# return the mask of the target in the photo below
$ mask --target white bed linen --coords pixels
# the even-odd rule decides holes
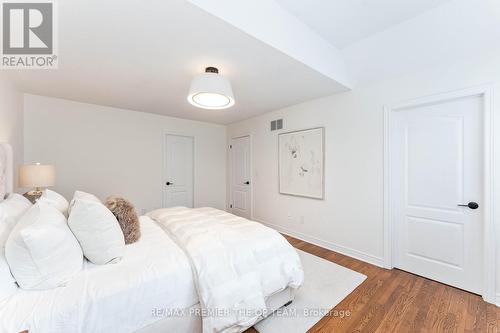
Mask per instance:
[[[288,288],[295,289],[299,288],[303,281],[303,272],[300,260],[296,251],[278,232],[263,225],[213,208],[201,208],[193,209],[182,207],[174,207],[151,212],[147,215],[159,222],[189,257],[194,270],[198,294],[203,314],[203,333],[222,332],[226,333],[241,332],[263,318],[261,314],[267,310],[266,301],[269,297]]]
[[[142,236],[139,242],[126,246],[125,255],[122,261],[116,264],[96,265],[86,262],[84,269],[65,287],[44,291],[28,291],[20,290],[14,295],[0,303],[0,332],[18,332],[28,329],[30,333],[81,332],[133,332],[163,318],[158,316],[158,309],[182,309],[191,307],[198,302],[190,264],[184,253],[164,232],[155,222],[146,217],[140,217]]]

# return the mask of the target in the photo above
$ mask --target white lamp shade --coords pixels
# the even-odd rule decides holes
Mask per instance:
[[[225,109],[234,105],[235,103],[234,97],[230,81],[218,73],[212,73],[208,72],[196,76],[192,81],[188,97],[188,102],[194,106],[200,108],[217,110],[218,109]]]
[[[34,187],[49,187],[55,185],[55,169],[53,165],[45,165],[35,164],[33,165],[24,165],[20,167],[19,174],[19,182],[21,187],[29,188]]]

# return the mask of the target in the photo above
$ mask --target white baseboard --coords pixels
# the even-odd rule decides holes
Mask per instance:
[[[379,267],[385,268],[384,263],[385,265],[384,259],[367,253],[343,246],[311,236],[276,225],[262,221],[254,219],[254,220],[278,231],[282,233],[307,242],[338,253],[375,265]]]

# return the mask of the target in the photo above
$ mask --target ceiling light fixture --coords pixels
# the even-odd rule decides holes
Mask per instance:
[[[235,103],[234,97],[230,81],[220,74],[217,68],[213,67],[207,67],[205,73],[198,75],[192,80],[189,94],[187,98],[189,103],[196,107],[215,110],[228,108],[234,105]]]

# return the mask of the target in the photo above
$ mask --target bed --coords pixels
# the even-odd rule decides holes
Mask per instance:
[[[183,253],[161,229],[149,218],[141,217],[141,229],[144,237],[138,242],[126,247],[126,253],[119,265],[95,265],[85,261],[83,270],[65,287],[42,291],[27,291],[21,290],[2,304],[0,332],[13,332],[25,330],[40,332],[111,332],[118,328],[123,332],[132,332],[148,325],[161,318],[155,316],[155,309],[184,309],[195,305],[198,301],[189,263]]]
[[[296,289],[300,286],[303,277],[300,264],[287,249],[288,243],[275,231],[225,212],[209,208],[193,209],[179,207],[154,211],[140,218],[142,236],[138,242],[127,246],[124,257],[118,264],[96,265],[86,261],[81,272],[64,287],[41,291],[28,291],[20,289],[12,296],[0,303],[0,332],[20,332],[24,331],[49,333],[64,332],[138,332],[142,333],[165,332],[240,332],[293,300]],[[12,190],[12,167],[5,167],[13,162],[8,145],[0,145],[1,188],[8,192]],[[258,306],[262,311],[258,313],[230,315],[221,318],[206,314],[218,306],[239,310],[253,308]],[[262,239],[250,246],[248,242],[239,248],[243,241],[236,236],[245,233]],[[285,254],[293,259],[285,259]]]

